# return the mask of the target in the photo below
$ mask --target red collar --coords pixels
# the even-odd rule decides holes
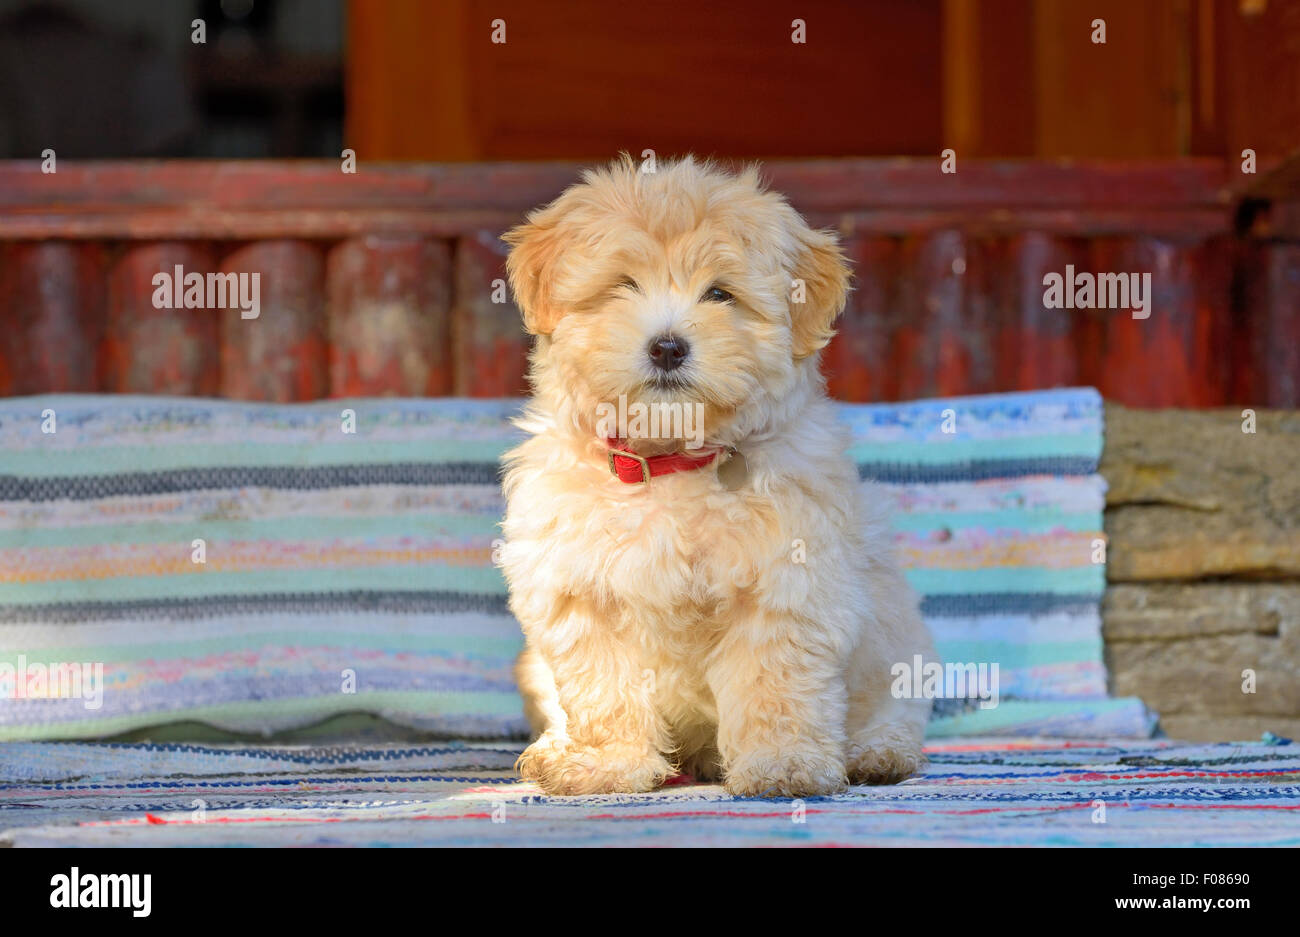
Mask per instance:
[[[621,481],[629,484],[648,483],[652,477],[702,468],[710,464],[717,458],[719,451],[715,450],[706,455],[692,456],[685,453],[674,453],[645,457],[633,453],[624,448],[620,439],[607,439],[609,466],[611,473]]]

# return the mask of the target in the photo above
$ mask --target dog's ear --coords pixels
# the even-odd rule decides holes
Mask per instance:
[[[544,212],[539,216],[532,216],[529,221],[508,231],[502,238],[511,247],[506,264],[511,290],[522,315],[525,328],[529,333],[541,335],[551,334],[563,314],[553,295],[553,283],[566,240],[559,225],[553,220],[551,212]]]
[[[837,237],[831,232],[812,230],[799,218],[795,227],[799,252],[794,265],[794,281],[791,285],[790,303],[794,357],[804,358],[825,347],[834,335],[833,324],[846,305],[851,270],[839,246]]]

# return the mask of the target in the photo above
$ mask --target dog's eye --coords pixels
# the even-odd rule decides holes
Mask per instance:
[[[713,286],[704,293],[702,297],[702,301],[724,303],[730,302],[734,298],[731,293],[717,286]]]
[[[616,284],[616,288],[624,288],[629,289],[635,292],[640,292],[639,286],[635,280],[630,277],[624,277]]]

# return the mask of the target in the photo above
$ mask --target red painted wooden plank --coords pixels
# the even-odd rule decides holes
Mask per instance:
[[[1089,376],[1106,397],[1134,407],[1203,407],[1219,405],[1226,401],[1230,354],[1230,280],[1227,249],[1217,242],[1173,242],[1139,238],[1102,241],[1093,246],[1093,273],[1151,273],[1148,318],[1134,320],[1131,309],[1097,309],[1087,313],[1095,339],[1099,329],[1103,335],[1095,371]]]
[[[1085,241],[1051,236],[1039,230],[1012,237],[1006,245],[1006,268],[1001,272],[1005,291],[997,320],[996,356],[1000,390],[1027,390],[1076,385],[1080,379],[1076,354],[1075,311],[1049,308],[1044,303],[1044,277],[1053,273],[1064,275],[1068,264],[1080,270],[1087,269],[1088,255]]]
[[[125,249],[110,270],[106,331],[100,347],[102,389],[109,392],[211,396],[219,392],[219,341],[218,310],[211,308],[157,308],[154,303],[155,291],[154,277],[161,272],[173,278],[178,265],[184,274],[198,273],[204,275],[213,270],[212,250],[206,245],[192,242],[147,243]]]
[[[986,393],[1010,389],[1010,375],[999,372],[997,352],[997,329],[1008,301],[1012,280],[1012,263],[1006,238],[985,236],[967,232],[960,266],[954,269],[962,283],[961,324],[951,345],[964,371],[963,386],[969,389],[948,391],[944,393]]]
[[[520,221],[533,204],[523,203],[513,210],[419,212],[411,209],[368,208],[345,211],[294,209],[266,211],[205,208],[189,212],[147,209],[107,213],[30,212],[0,217],[0,240],[59,238],[115,240],[185,240],[341,239],[369,235],[431,239],[454,238],[481,230],[503,230]],[[1064,235],[1094,236],[1136,234],[1159,237],[1208,236],[1232,231],[1232,217],[1227,209],[1144,209],[1095,207],[1057,210],[991,208],[974,206],[959,209],[918,207],[868,211],[805,210],[804,215],[813,226],[848,228],[867,234],[915,234],[958,228],[989,234],[1009,234],[1033,229]]]
[[[899,372],[898,391],[900,399],[980,393],[990,390],[995,382],[991,310],[986,298],[979,293],[968,293],[967,278],[979,267],[997,263],[989,244],[969,243],[959,231],[943,231],[934,235],[904,240],[900,293],[900,321],[895,340],[895,365]],[[977,274],[982,282],[987,276],[983,273]]]
[[[845,311],[837,325],[837,334],[823,354],[822,368],[827,377],[829,393],[838,399],[856,402],[897,400],[898,376],[893,360],[894,334],[898,325],[898,274],[902,245],[897,238],[855,236],[844,244],[846,255],[854,267],[853,286]]]
[[[454,358],[454,387],[456,395],[478,397],[523,396],[527,394],[527,358],[532,341],[523,328],[520,314],[506,286],[505,262],[506,246],[494,231],[483,231],[458,239],[455,248],[455,295],[452,319]]]
[[[918,206],[910,208],[894,208],[872,211],[809,211],[804,213],[810,224],[819,227],[848,228],[860,234],[917,235],[951,229],[962,229],[974,236],[1003,236],[1035,231],[1065,236],[1140,235],[1159,237],[1204,237],[1232,232],[1232,214],[1225,209],[1141,209],[1100,205],[1063,209],[1016,208],[975,206],[957,208]]]
[[[484,228],[501,230],[521,221],[529,205],[514,210],[462,211],[429,213],[405,209],[358,209],[354,211],[332,211],[289,209],[272,211],[226,210],[217,207],[201,208],[191,212],[148,209],[106,213],[84,213],[42,212],[0,217],[0,240],[59,238],[114,240],[204,240],[244,241],[274,239],[310,239],[335,240],[371,235],[431,239],[452,238]]]
[[[333,396],[438,396],[452,393],[450,314],[451,251],[447,243],[439,241],[366,237],[336,245],[327,258],[327,314],[331,344],[329,349],[330,391]]]
[[[1218,159],[1093,161],[1053,160],[963,160],[957,173],[941,173],[938,155],[932,158],[795,160],[770,162],[765,168],[765,176],[803,210],[881,207],[917,208],[937,205],[1019,208],[1056,208],[1098,205],[1127,205],[1158,209],[1229,204],[1228,186],[1232,178]]]
[[[272,210],[289,208],[340,211],[380,206],[399,208],[415,203],[412,210],[512,209],[549,200],[579,177],[585,163],[360,164],[357,174],[341,173],[339,161],[153,161],[61,162],[57,174],[42,174],[38,161],[13,161],[0,166],[0,207],[15,209],[60,204],[70,211],[164,205],[219,206],[229,210]],[[949,205],[955,206],[1058,207],[1104,204],[1154,208],[1229,205],[1229,184],[1235,180],[1221,159],[1096,161],[964,160],[957,174],[940,173],[938,156],[928,158],[772,160],[763,165],[764,178],[804,210]]]
[[[96,348],[104,327],[106,256],[101,244],[60,241],[0,244],[0,308],[3,312],[3,324],[0,328],[0,396],[63,392],[91,392],[97,389]]]
[[[344,174],[331,162],[192,162],[72,163],[47,176],[32,161],[0,165],[0,238],[78,237],[193,238],[349,237],[378,232],[431,236],[495,228],[515,222],[527,210],[548,201],[580,177],[579,164],[363,165],[357,174]],[[940,174],[937,159],[895,160],[772,161],[764,170],[774,189],[785,193],[797,208],[817,219],[852,218],[859,229],[887,233],[916,223],[933,230],[963,218],[993,229],[1036,228],[1064,231],[1227,231],[1230,215],[1224,164],[1216,160],[1079,163],[966,161],[958,174]]]
[[[357,173],[342,173],[339,160],[258,161],[254,160],[139,160],[102,162],[60,162],[58,173],[42,174],[38,161],[11,161],[0,165],[0,207],[13,211],[55,206],[68,215],[97,212],[126,213],[152,209],[250,211],[304,210],[334,212],[383,208],[425,212],[476,209],[509,209],[550,200],[579,177],[582,165],[553,163],[359,164]],[[1210,181],[1200,170],[1195,177],[1199,182]]]
[[[1199,357],[1193,366],[1204,368],[1205,380],[1198,385],[1202,393],[1193,396],[1192,407],[1215,407],[1227,403],[1231,389],[1233,336],[1237,328],[1234,311],[1234,273],[1239,244],[1230,236],[1217,236],[1204,240],[1191,251],[1192,297],[1196,338],[1191,348]]]
[[[1300,244],[1276,241],[1261,241],[1248,244],[1242,252],[1243,294],[1244,306],[1240,332],[1241,353],[1237,357],[1233,384],[1235,401],[1245,406],[1294,408],[1300,405]]]
[[[313,400],[327,396],[329,390],[328,345],[325,332],[324,259],[320,246],[301,241],[264,241],[243,246],[226,258],[221,270],[247,276],[258,275],[260,309],[257,318],[246,318],[239,307],[228,308],[221,314],[221,395],[232,399],[284,402]]]
[[[453,238],[482,230],[502,230],[518,222],[532,206],[522,204],[515,210],[429,212],[372,209],[338,212],[291,209],[265,212],[212,210],[190,213],[144,210],[121,214],[74,215],[35,213],[0,218],[0,240],[60,238],[116,240],[224,239],[229,240],[298,239],[345,239],[369,234],[432,239]],[[850,228],[866,234],[915,234],[959,227],[991,234],[1037,230],[1064,235],[1111,235],[1138,234],[1161,237],[1206,236],[1231,232],[1232,220],[1227,210],[1155,210],[1097,207],[1076,210],[988,209],[978,207],[961,209],[924,208],[871,211],[805,211],[805,216],[813,226]]]

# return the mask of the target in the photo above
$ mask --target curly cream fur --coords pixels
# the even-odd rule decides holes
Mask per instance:
[[[537,738],[518,761],[520,773],[553,794],[645,791],[682,769],[704,779],[720,778],[733,794],[803,796],[831,793],[851,782],[894,782],[917,770],[930,703],[891,697],[889,667],[933,651],[913,596],[897,568],[878,493],[860,485],[819,373],[819,356],[848,292],[848,270],[833,235],[811,230],[780,196],[764,191],[753,168],[734,176],[686,157],[645,174],[627,158],[594,172],[510,233],[509,275],[528,328],[537,335],[531,366],[534,396],[520,424],[530,437],[508,456],[502,563],[527,644],[517,674]],[[747,483],[726,491],[713,466],[631,486],[611,477],[596,422],[597,406],[621,395],[645,402],[701,404],[708,447],[736,446],[748,461]],[[680,388],[654,385],[645,350],[652,337],[670,330],[691,342]],[[634,439],[628,444],[646,455],[682,448],[680,439]],[[701,299],[710,286],[721,284],[735,297],[727,303]],[[792,281],[802,281],[803,302],[792,301]]]

